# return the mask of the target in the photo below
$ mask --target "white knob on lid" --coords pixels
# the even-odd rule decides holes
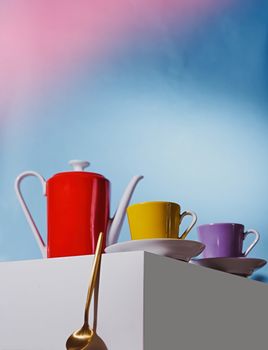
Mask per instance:
[[[84,171],[84,169],[88,167],[91,164],[87,161],[77,160],[72,160],[70,161],[69,162],[69,163],[73,168],[74,171]]]

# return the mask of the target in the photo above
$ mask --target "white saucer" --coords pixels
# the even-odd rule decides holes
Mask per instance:
[[[191,263],[205,267],[214,269],[241,276],[248,277],[254,272],[258,269],[264,266],[267,262],[266,260],[254,258],[238,257],[221,257],[217,258],[211,258],[195,259],[191,260]]]
[[[178,260],[182,260],[188,262],[192,258],[199,255],[204,249],[205,245],[199,242],[195,241],[188,240],[170,239],[166,239],[155,239],[133,240],[119,243],[106,247],[105,252],[108,253],[122,252],[137,251],[145,251],[156,254],[173,258]]]

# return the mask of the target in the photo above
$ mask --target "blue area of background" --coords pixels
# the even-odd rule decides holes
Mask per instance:
[[[56,172],[68,169],[67,161],[74,158],[87,159],[92,163],[91,170],[104,174],[112,183],[112,208],[115,209],[124,188],[132,175],[142,174],[146,177],[138,186],[132,201],[165,200],[179,202],[183,209],[191,209],[197,212],[200,224],[211,222],[239,222],[260,231],[261,241],[250,255],[268,259],[268,187],[267,183],[268,121],[267,91],[268,53],[268,5],[266,1],[239,1],[233,8],[199,22],[183,30],[177,23],[159,23],[159,29],[148,27],[142,38],[138,36],[124,45],[108,59],[102,59],[96,64],[83,65],[70,77],[54,86],[50,93],[40,96],[27,105],[15,106],[13,110],[14,118],[3,126],[1,141],[1,161],[0,260],[39,258],[40,254],[14,194],[13,183],[16,175],[25,170],[36,170],[47,178]],[[41,230],[45,233],[45,200],[41,198],[41,187],[35,180],[26,180],[24,186],[24,193],[28,195],[30,206]],[[266,281],[268,274],[268,267],[264,267],[254,278]],[[128,227],[125,223],[119,240],[129,240]],[[195,229],[188,238],[197,239]]]

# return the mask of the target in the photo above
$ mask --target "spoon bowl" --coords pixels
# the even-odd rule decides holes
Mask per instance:
[[[105,344],[101,338],[89,327],[84,327],[83,325],[83,327],[72,334],[68,339],[66,343],[66,348],[69,350],[107,350],[107,348]]]

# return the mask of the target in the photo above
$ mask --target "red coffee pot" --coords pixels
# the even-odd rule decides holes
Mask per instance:
[[[138,182],[144,176],[134,176],[126,188],[114,217],[110,219],[110,182],[103,176],[99,174],[83,171],[90,163],[86,161],[73,160],[69,162],[73,167],[73,171],[63,172],[56,174],[46,181],[41,175],[33,171],[28,171],[24,172],[17,177],[15,183],[15,190],[24,213],[42,253],[43,257],[57,257],[78,255],[93,254],[94,252],[99,233],[102,232],[105,234],[105,246],[113,244],[117,242],[122,224],[124,219],[126,210],[134,190]],[[45,244],[22,195],[20,186],[22,180],[29,176],[34,176],[38,178],[42,185],[43,193],[47,198],[47,247]]]

